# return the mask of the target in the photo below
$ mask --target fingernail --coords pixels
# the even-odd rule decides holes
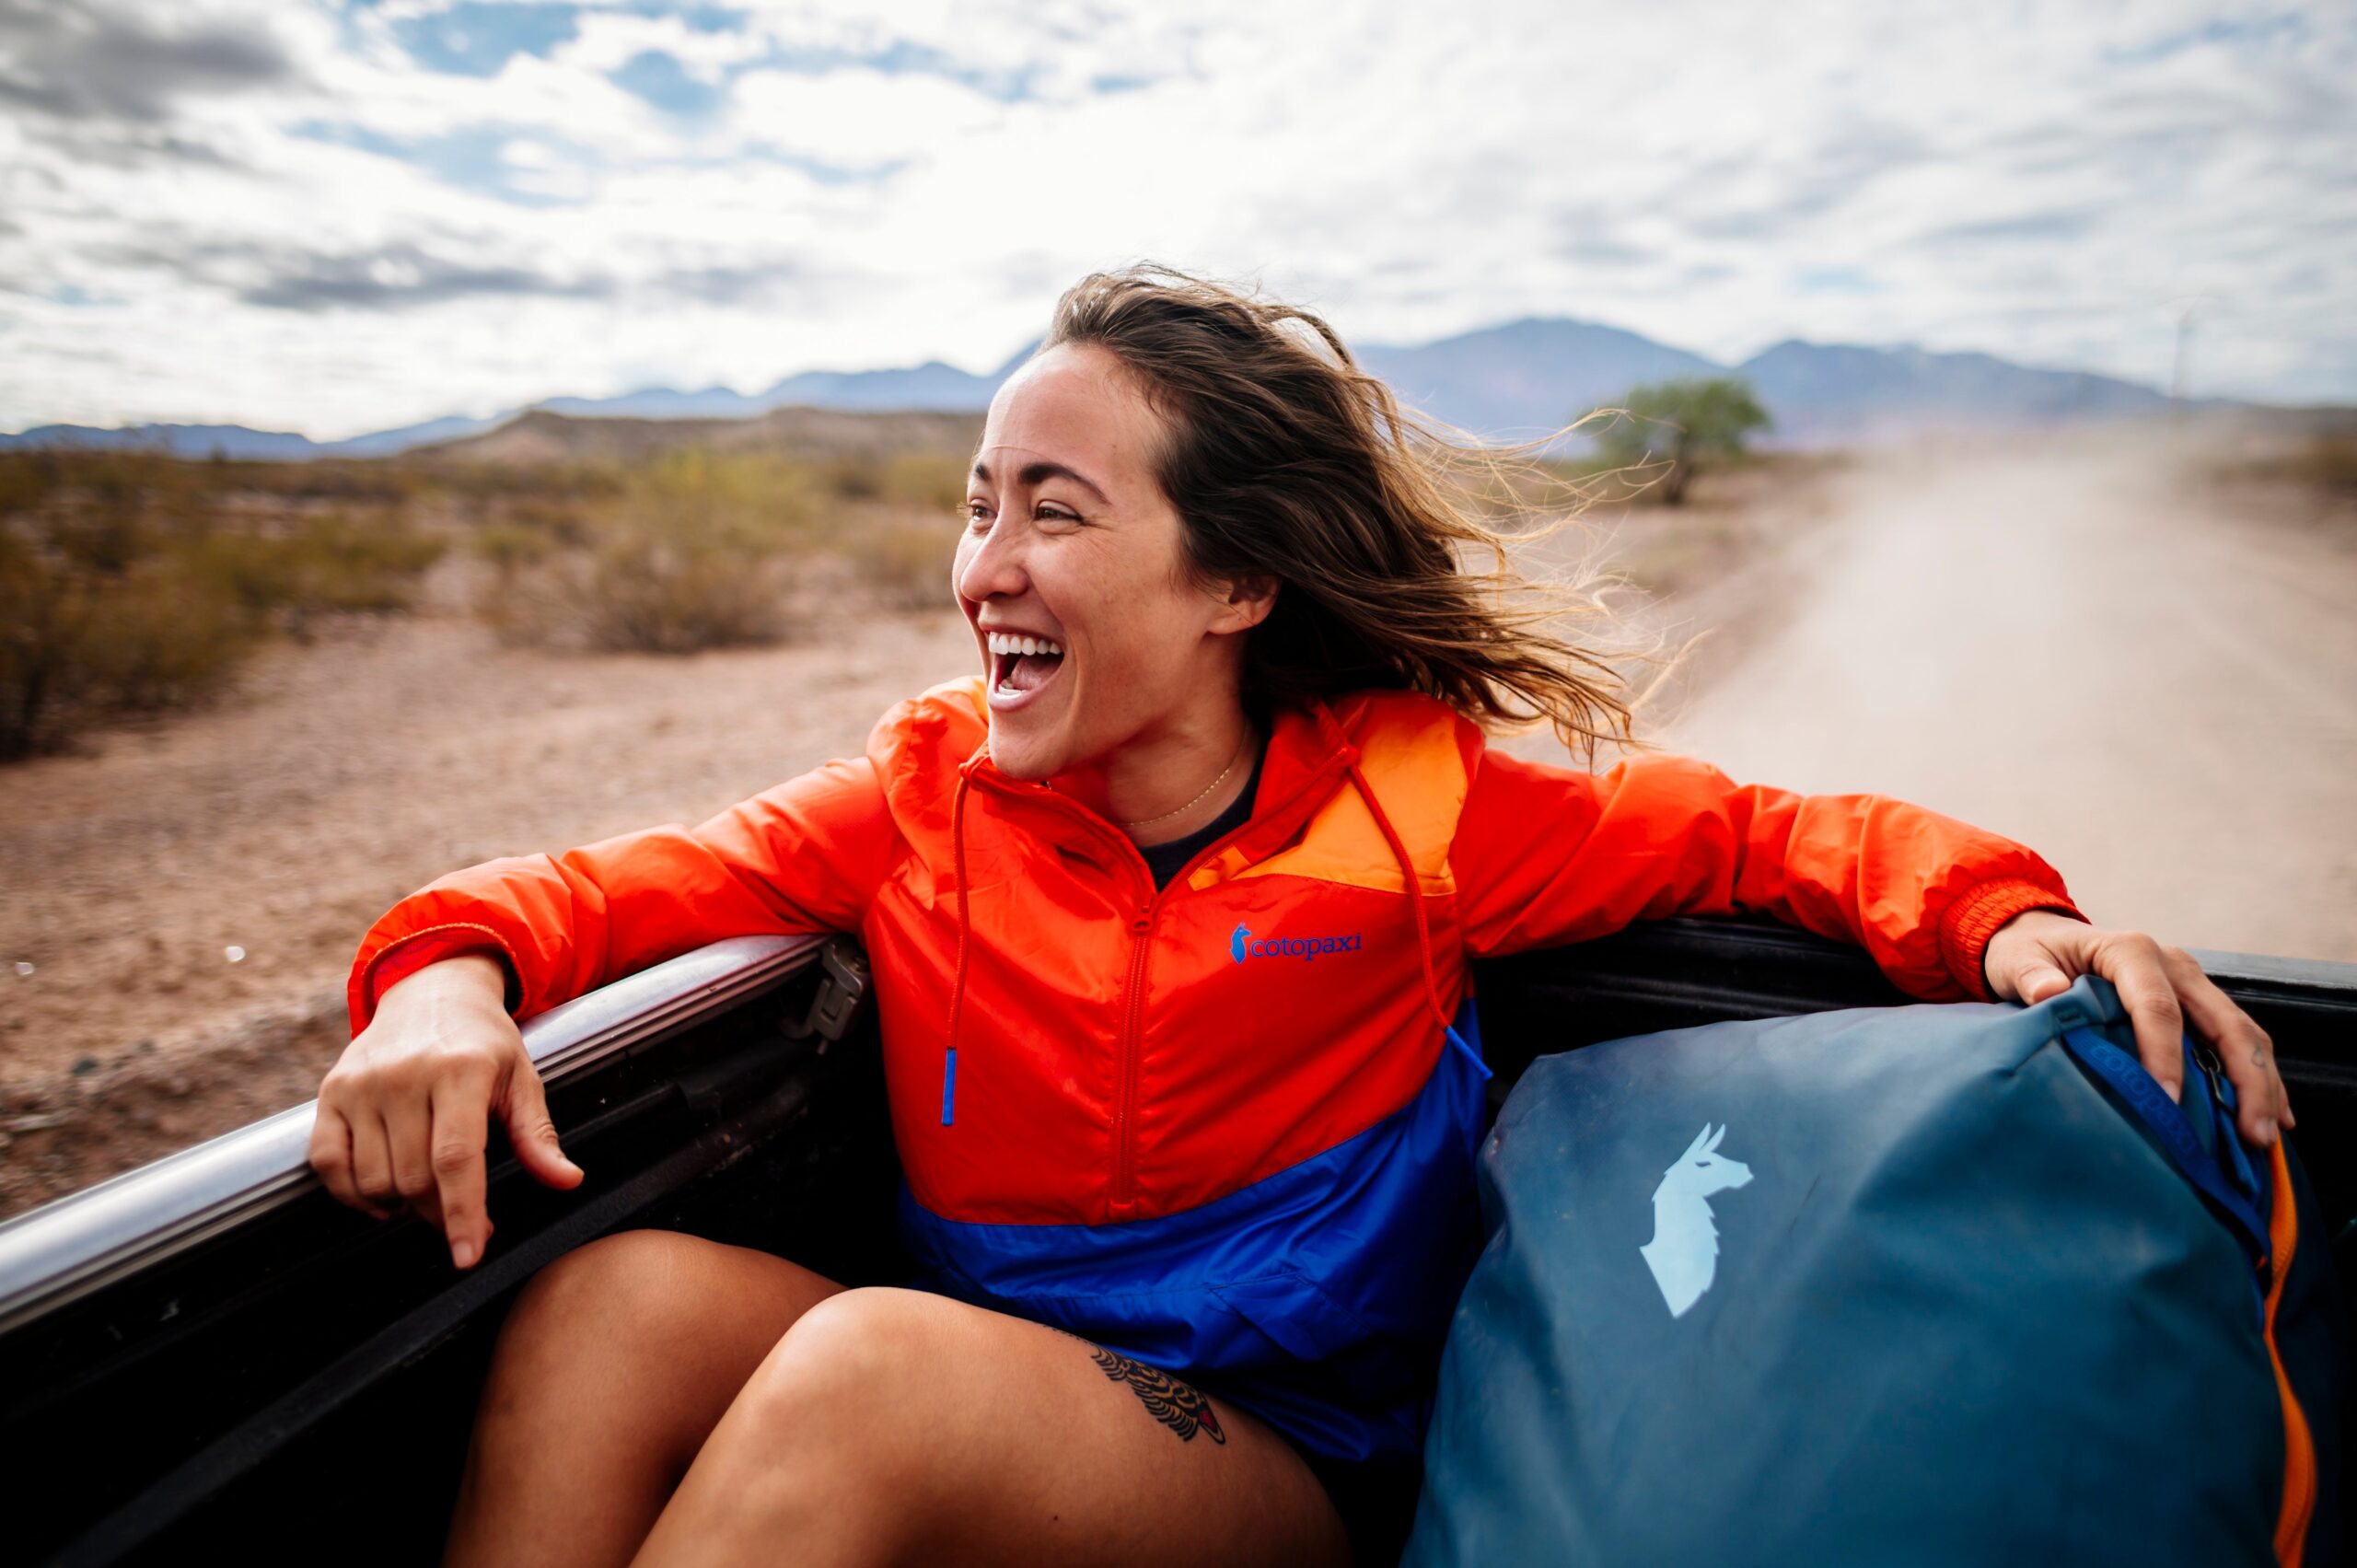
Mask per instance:
[[[452,1250],[454,1265],[462,1270],[472,1265],[476,1257],[476,1248],[471,1239],[463,1239],[454,1243]]]

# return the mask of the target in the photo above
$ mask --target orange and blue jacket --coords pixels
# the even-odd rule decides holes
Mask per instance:
[[[1341,1459],[1415,1459],[1446,1323],[1480,1237],[1472,1159],[1486,1120],[1469,960],[1604,935],[1639,919],[1758,911],[1865,947],[1897,986],[1925,1000],[1988,999],[1981,954],[1996,927],[2032,907],[2076,912],[2057,872],[2020,845],[1899,800],[1740,786],[1698,761],[1649,752],[1597,775],[1486,750],[1479,726],[1422,694],[1375,691],[1283,711],[1274,720],[1250,817],[1157,889],[1142,854],[1115,826],[1047,785],[1008,778],[990,761],[981,679],[940,686],[889,711],[860,757],[826,763],[691,829],[668,825],[551,855],[504,858],[447,876],[402,900],[366,934],[349,983],[355,1034],[392,981],[437,958],[481,947],[505,958],[518,1018],[727,935],[853,931],[871,957],[893,1128],[904,1173],[900,1229],[922,1285],[1065,1329],[1230,1398],[1312,1451]]]

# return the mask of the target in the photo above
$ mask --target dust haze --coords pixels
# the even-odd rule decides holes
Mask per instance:
[[[2050,861],[2091,919],[2194,948],[2357,961],[2357,523],[2347,499],[2232,477],[2247,452],[2268,439],[2227,430],[2158,426],[2030,440],[1955,439],[1861,457],[1829,476],[1811,500],[1823,508],[1731,573],[1669,607],[1683,633],[1720,626],[1696,660],[1702,676],[1671,682],[1645,731],[1669,748],[1710,760],[1735,778],[1814,793],[1877,793],[1907,799],[2017,839]]]

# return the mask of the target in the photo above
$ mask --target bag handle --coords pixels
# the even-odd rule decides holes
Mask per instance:
[[[2203,1147],[2184,1108],[2172,1100],[2141,1063],[2089,1027],[2080,1026],[2066,1029],[2060,1038],[2075,1060],[2112,1089],[2150,1132],[2184,1178],[2228,1221],[2263,1282],[2272,1267],[2270,1228],[2255,1205],[2256,1174],[2248,1179],[2254,1192],[2249,1197],[2230,1188],[2218,1157]],[[2231,1090],[2225,1091],[2224,1103],[2207,1093],[2208,1077],[2189,1036],[2185,1041],[2188,1090],[2210,1114],[2221,1148],[2234,1150],[2238,1177],[2251,1167],[2239,1155],[2238,1135],[2231,1118]],[[2203,1076],[2200,1086],[2193,1084],[2196,1074]]]

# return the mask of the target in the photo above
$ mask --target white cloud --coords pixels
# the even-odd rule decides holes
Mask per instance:
[[[1579,314],[1731,358],[1788,335],[1966,348],[2160,379],[2189,299],[2200,324],[2196,390],[2357,400],[2357,17],[2328,4],[2287,16],[2162,0],[2096,9],[1860,8],[1842,0],[1568,6],[1509,0],[1197,8],[1104,17],[1094,4],[756,5],[739,26],[589,7],[570,37],[473,76],[429,70],[401,45],[402,29],[445,8],[108,7],[88,14],[142,44],[99,59],[0,0],[0,334],[16,372],[0,389],[0,424],[219,417],[331,436],[558,393],[619,391],[656,366],[668,380],[757,388],[795,369],[947,359],[983,368],[1039,330],[1057,291],[1085,270],[1146,256],[1265,285],[1326,311],[1349,337],[1408,342],[1528,314]],[[651,51],[717,95],[707,113],[670,114],[610,75]]]

